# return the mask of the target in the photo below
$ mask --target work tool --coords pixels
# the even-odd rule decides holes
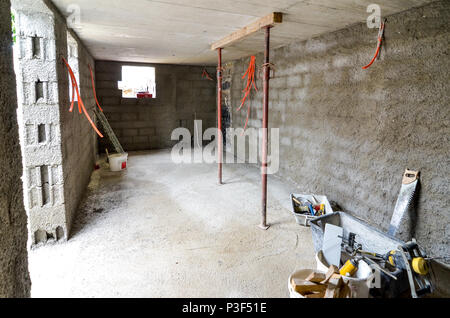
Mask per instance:
[[[429,265],[426,254],[421,249],[414,238],[411,241],[398,247],[398,250],[389,252],[387,256],[388,262],[396,267],[406,270],[412,297],[417,298],[433,291],[433,287],[431,281],[431,268]]]
[[[419,180],[419,171],[412,171],[407,168],[403,176],[402,185],[393,213],[388,231],[388,234],[396,237],[406,242],[410,241],[412,237],[413,224],[415,218],[413,214],[414,202]]]
[[[340,275],[345,276],[352,276],[357,272],[358,268],[358,261],[353,259],[349,259],[340,269],[339,271]]]
[[[369,257],[364,255],[365,256],[362,256],[364,260],[368,262],[368,263],[372,265],[377,269],[393,279],[396,280],[398,279],[397,276],[380,266],[380,265]]]

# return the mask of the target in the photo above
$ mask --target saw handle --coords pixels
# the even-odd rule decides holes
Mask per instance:
[[[402,183],[406,185],[414,182],[419,179],[419,176],[420,172],[418,171],[414,171],[410,170],[407,168],[404,173]]]

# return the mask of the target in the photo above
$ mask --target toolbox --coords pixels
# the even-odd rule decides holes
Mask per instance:
[[[333,213],[333,210],[326,196],[322,195],[295,194],[294,194],[291,194],[290,198],[292,205],[292,212],[296,220],[297,224],[308,227],[310,226],[310,222],[318,217],[320,212],[324,215]],[[313,211],[309,210],[305,211],[302,211],[299,201],[306,201],[311,203],[312,207],[317,206],[322,206],[322,211]]]

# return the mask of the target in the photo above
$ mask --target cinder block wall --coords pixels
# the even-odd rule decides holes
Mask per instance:
[[[61,58],[67,58],[67,40],[68,32],[65,19],[50,2],[38,0],[13,0],[13,7],[17,14],[18,44],[17,56],[19,85],[19,106],[24,166],[25,201],[29,217],[29,227],[32,245],[56,240],[67,239],[78,204],[86,188],[94,165],[96,150],[94,132],[83,114],[79,114],[76,105],[73,113],[69,113],[69,83],[68,72]],[[94,103],[87,64],[94,65],[94,60],[78,40],[78,48],[81,96],[90,115],[95,120],[93,111]]]
[[[193,136],[194,119],[203,120],[203,130],[216,126],[216,91],[215,82],[202,78],[203,67],[194,66],[158,65],[139,64],[102,61],[96,61],[96,75],[97,95],[106,116],[123,147],[127,151],[170,148],[175,142],[170,140],[173,129],[180,127],[188,128]],[[134,99],[122,98],[122,91],[118,89],[118,81],[122,81],[122,65],[155,66],[156,86],[156,99]],[[114,151],[107,138],[100,140],[100,151],[104,152],[105,146],[110,151]],[[208,68],[209,73],[214,76],[215,72],[214,68]]]
[[[2,0],[0,4],[0,146],[0,177],[2,181],[0,185],[0,298],[11,297],[28,297],[30,292],[30,280],[28,271],[27,248],[27,217],[24,207],[22,185],[20,181],[22,173],[22,161],[19,141],[18,126],[16,111],[17,107],[16,80],[13,65],[12,38],[10,8],[10,0]]]
[[[450,232],[450,198],[448,173],[450,169],[450,86],[449,82],[450,1],[439,1],[432,4],[388,17],[385,36],[386,41],[379,60],[368,70],[361,70],[372,58],[377,44],[377,29],[367,29],[366,24],[360,24],[306,41],[294,43],[271,51],[271,60],[276,66],[276,76],[270,83],[269,127],[280,128],[280,176],[298,183],[297,192],[324,194],[341,205],[343,209],[383,230],[387,230],[401,185],[402,175],[406,167],[421,170],[421,186],[415,237],[431,256],[448,256]],[[241,78],[248,65],[249,58],[234,61],[232,87],[232,127],[242,127],[247,111],[237,112],[245,83]],[[251,127],[261,127],[262,115],[262,90],[251,98]],[[257,55],[257,67],[263,64],[262,55]],[[258,78],[258,85],[262,88],[262,82]]]
[[[70,230],[79,204],[84,194],[88,184],[96,161],[97,149],[96,134],[85,115],[78,112],[78,104],[76,101],[73,112],[69,112],[69,108],[71,101],[71,96],[69,96],[69,79],[67,69],[61,62],[58,65],[60,95],[59,93],[62,146],[62,156],[64,180],[64,185],[65,211],[67,227],[70,235]],[[93,58],[80,40],[72,32],[72,36],[77,43],[78,53],[79,88],[81,97],[85,106],[87,112],[95,123],[95,115],[94,110],[96,106],[92,88],[89,66],[90,65],[95,75],[95,62]],[[58,15],[57,24],[57,29],[61,34],[61,40],[58,44],[58,49],[63,56],[68,56],[67,43],[67,29],[65,21]]]

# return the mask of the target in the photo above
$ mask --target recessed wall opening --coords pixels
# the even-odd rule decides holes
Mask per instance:
[[[122,66],[122,81],[119,81],[118,84],[119,89],[122,90],[122,98],[156,98],[155,67],[128,66]]]
[[[32,50],[33,58],[40,58],[41,56],[41,39],[38,37],[36,36],[32,38]]]
[[[39,124],[38,127],[38,143],[44,143],[46,140],[46,125],[44,124]]]
[[[39,100],[44,98],[44,83],[39,80],[36,83],[35,90],[36,88],[36,102],[40,101]]]

